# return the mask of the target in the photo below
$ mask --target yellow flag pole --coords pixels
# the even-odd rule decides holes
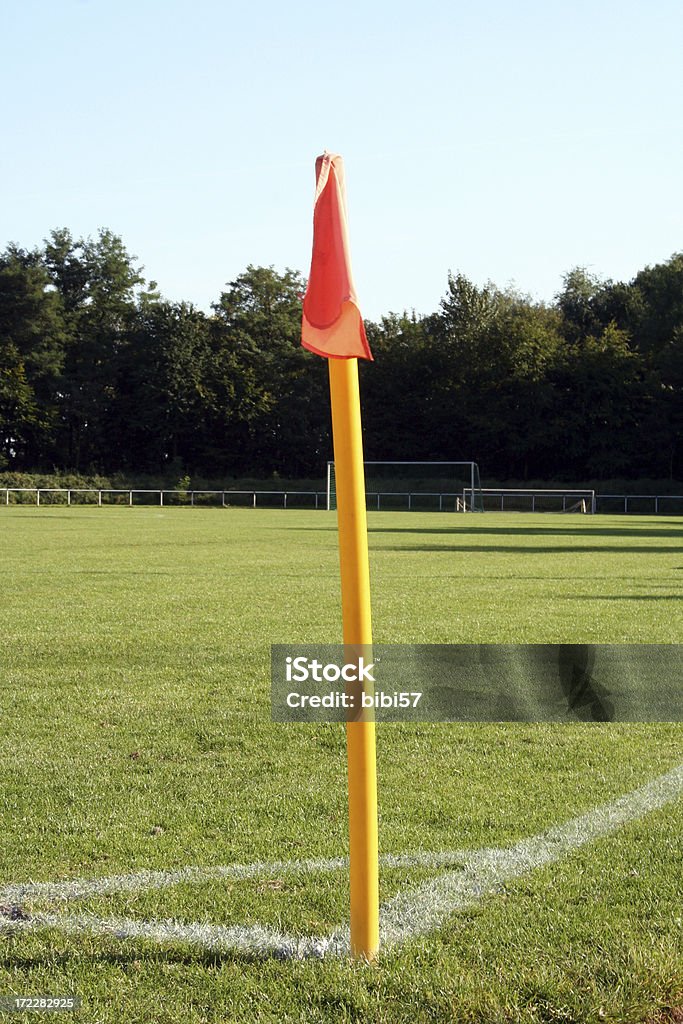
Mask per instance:
[[[372,641],[365,491],[358,372],[358,360],[329,358],[329,368],[336,484],[344,644],[369,646]],[[374,721],[347,721],[348,788],[350,852],[350,915],[352,955],[370,960],[377,954],[379,943],[378,839],[375,728]]]

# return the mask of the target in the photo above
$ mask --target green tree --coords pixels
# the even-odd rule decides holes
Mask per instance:
[[[27,379],[26,371],[17,346],[9,339],[0,337],[0,468],[25,468],[32,456],[31,443],[34,438],[38,421],[38,411],[33,390]]]
[[[565,475],[586,479],[633,474],[638,469],[636,455],[641,447],[642,420],[647,406],[646,374],[643,359],[630,347],[628,335],[612,322],[598,337],[588,335],[579,346],[568,344],[560,350],[550,376],[556,398],[552,423],[548,423],[548,432],[556,451],[560,453]]]
[[[207,364],[210,356],[209,326],[206,316],[190,304],[161,301],[142,305],[128,331],[125,344],[118,354],[116,381],[117,402],[114,412],[121,429],[111,443],[115,465],[135,471],[163,472],[172,465],[179,470],[195,470],[201,458],[204,440],[203,421],[205,417]]]
[[[116,469],[111,460],[111,438],[117,436],[118,428],[115,411],[118,404],[116,369],[118,358],[136,317],[138,304],[158,300],[154,282],[146,290],[141,268],[136,266],[120,238],[107,229],[101,229],[96,238],[74,240],[66,228],[53,232],[45,244],[45,263],[54,287],[62,298],[68,338],[61,382],[61,428],[60,447],[66,464],[73,468]]]
[[[304,474],[312,472],[319,474],[329,451],[329,401],[325,401],[326,371],[323,360],[308,353],[301,346],[301,298],[305,285],[300,275],[290,269],[281,274],[271,268],[249,266],[228,288],[213,307],[215,315],[212,327],[213,350],[209,376],[212,440],[211,458],[215,465],[242,472]]]
[[[60,298],[52,286],[39,252],[35,250],[30,252],[11,245],[0,256],[0,341],[5,353],[4,371],[20,386],[29,388],[35,405],[29,419],[25,420],[22,445],[14,448],[14,464],[16,468],[23,468],[56,458],[56,433],[58,424],[61,374],[64,361],[67,337]],[[5,387],[9,386],[9,378],[5,378]],[[17,396],[20,406],[25,401]],[[16,374],[9,369],[17,366]]]
[[[496,425],[496,471],[499,476],[525,480],[537,476],[557,474],[557,453],[549,440],[548,429],[553,414],[554,396],[548,377],[563,341],[561,334],[561,319],[556,310],[512,291],[503,292],[500,314],[488,337],[488,346],[498,353],[498,371],[487,392],[485,415]]]
[[[652,475],[667,476],[671,479],[683,479],[683,326],[675,326],[672,331],[670,339],[664,343],[653,361],[652,376],[656,393],[656,401],[652,403],[652,410],[648,427],[648,435],[654,443],[658,458],[661,462],[661,472]]]
[[[683,330],[683,253],[677,253],[664,263],[645,268],[637,274],[630,286],[633,297],[628,313],[628,321],[624,325],[630,332],[636,346],[643,352],[657,354],[673,341],[677,331]]]
[[[88,271],[84,257],[82,240],[75,240],[67,228],[53,230],[48,238],[44,240],[44,264],[52,282],[61,297],[64,310],[68,314],[75,313],[84,306],[88,297]]]
[[[430,408],[429,380],[425,355],[426,335],[424,319],[405,312],[401,315],[392,313],[382,318],[379,324],[366,322],[366,331],[375,362],[360,363],[361,385],[361,396],[364,418],[364,447],[367,459],[386,460],[420,460],[424,458],[425,439],[430,436],[429,424]]]
[[[545,377],[560,340],[558,313],[512,290],[502,291],[491,284],[479,288],[462,275],[451,276],[439,313],[426,319],[424,403],[429,415],[424,435],[431,449],[425,457],[445,459],[475,459],[489,475],[527,475],[533,471],[538,447],[545,449],[545,432],[542,423],[552,401]]]
[[[601,293],[603,286],[599,279],[582,267],[575,267],[564,276],[562,291],[556,296],[556,304],[562,318],[562,328],[566,339],[571,343],[576,344],[590,335],[594,335],[599,332],[600,324],[596,309],[596,301]]]
[[[425,458],[453,460],[470,459],[490,466],[492,454],[497,448],[496,439],[498,428],[494,417],[485,412],[495,381],[500,379],[503,372],[498,365],[501,351],[490,344],[490,335],[501,309],[501,295],[492,284],[479,288],[461,274],[449,275],[447,292],[440,305],[440,312],[426,319],[425,372],[424,385],[430,428],[427,435],[429,448]]]

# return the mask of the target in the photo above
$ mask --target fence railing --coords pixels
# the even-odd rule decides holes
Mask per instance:
[[[623,495],[596,494],[596,511],[607,514],[666,515],[683,515],[683,495],[639,495],[635,494]]]
[[[388,491],[384,492],[366,492],[366,503],[368,510],[387,511],[459,511],[462,498],[461,493],[451,492],[431,492]]]
[[[172,506],[237,507],[311,508],[316,509],[326,507],[326,496],[324,491],[207,490],[148,489],[78,488],[42,488],[0,488],[0,502],[4,499],[4,504],[63,505],[125,505],[129,506],[142,505],[164,507]]]
[[[586,490],[570,489],[553,491],[546,489],[481,489],[477,493],[481,495],[484,511],[561,512],[571,511],[571,506],[585,501],[586,511],[607,514],[668,515],[683,515],[683,495],[601,494]],[[471,501],[471,492],[468,488],[463,494],[468,506]]]
[[[51,505],[139,506],[238,507],[292,509],[325,509],[327,505],[327,491],[221,490],[195,490],[120,488],[30,488],[0,487],[0,502],[7,506],[19,504],[40,506]],[[367,492],[367,509],[375,511],[455,511],[461,509],[462,494],[453,492],[405,492]],[[627,495],[595,494],[595,512],[604,514],[683,515],[683,495]],[[496,501],[495,510],[512,511],[503,498]]]

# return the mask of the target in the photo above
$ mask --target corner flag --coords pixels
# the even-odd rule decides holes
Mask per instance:
[[[303,303],[302,344],[309,350],[326,357],[372,359],[359,309],[351,270],[346,208],[344,164],[340,156],[326,153],[316,160],[316,193],[315,197],[313,251],[308,286]]]
[[[348,240],[343,163],[341,157],[326,153],[316,161],[316,188],[312,263],[307,291],[303,302],[302,344],[311,351],[328,358],[337,496],[337,507],[344,644],[367,645],[372,643],[366,508],[358,372],[358,358],[372,359],[352,279]],[[373,959],[379,947],[379,905],[376,761],[374,720],[346,722],[349,814],[351,951],[354,956]]]

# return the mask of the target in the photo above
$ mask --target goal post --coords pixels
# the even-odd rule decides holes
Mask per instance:
[[[477,463],[472,461],[385,461],[364,461],[367,509],[382,511],[483,511],[479,470]],[[336,483],[334,462],[327,462],[326,494],[328,511],[336,509]]]
[[[596,510],[596,500],[595,491],[591,489],[557,488],[480,488],[479,492],[481,500],[486,511],[503,511],[594,514]],[[463,501],[469,500],[470,490],[466,488],[463,491]]]

